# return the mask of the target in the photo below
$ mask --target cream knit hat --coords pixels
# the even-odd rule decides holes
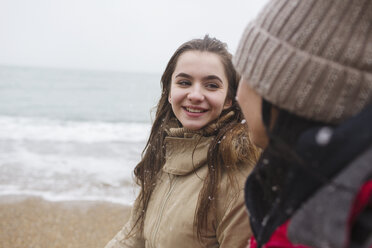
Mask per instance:
[[[264,98],[275,105],[305,118],[336,124],[357,113],[365,106],[372,101],[372,0],[272,0],[263,10],[255,21],[249,24],[243,34],[234,59],[235,66],[249,84],[253,88]]]

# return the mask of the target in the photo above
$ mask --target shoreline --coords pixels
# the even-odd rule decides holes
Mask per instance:
[[[14,248],[35,247],[44,248],[48,247],[59,248],[103,248],[106,244],[122,227],[126,222],[129,217],[131,207],[121,204],[102,201],[49,201],[40,197],[24,195],[9,195],[0,197],[0,247],[10,247]]]

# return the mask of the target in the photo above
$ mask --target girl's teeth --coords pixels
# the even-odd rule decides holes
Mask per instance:
[[[203,110],[191,109],[192,108],[187,108],[185,109],[189,112],[195,113],[199,113],[204,112]]]

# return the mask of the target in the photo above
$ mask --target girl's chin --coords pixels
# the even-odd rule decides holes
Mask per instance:
[[[190,130],[197,131],[205,127],[206,125],[206,123],[187,123],[183,124],[183,127]]]

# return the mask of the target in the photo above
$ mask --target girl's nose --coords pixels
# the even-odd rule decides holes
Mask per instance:
[[[190,100],[192,102],[199,102],[204,100],[204,95],[200,86],[196,85],[195,86],[191,88],[191,90],[187,96],[188,100]]]

